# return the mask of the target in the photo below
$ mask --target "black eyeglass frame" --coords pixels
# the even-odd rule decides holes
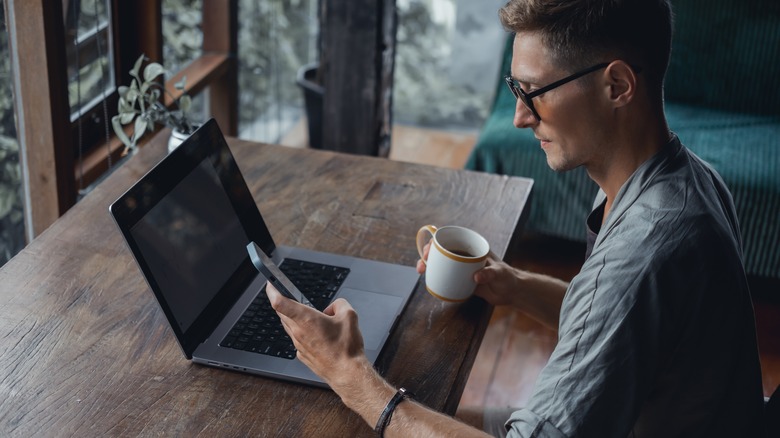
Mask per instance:
[[[611,63],[604,62],[574,73],[573,74],[545,86],[530,93],[524,92],[510,75],[506,75],[504,79],[514,96],[524,104],[532,113],[537,120],[541,122],[541,118],[533,105],[532,99],[554,89],[588,74],[607,67]]]

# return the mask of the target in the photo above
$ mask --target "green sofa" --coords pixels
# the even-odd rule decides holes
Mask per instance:
[[[743,237],[746,268],[749,275],[780,279],[780,3],[775,0],[672,0],[675,17],[673,50],[665,85],[665,108],[670,127],[687,147],[712,165],[723,177],[734,197]],[[585,234],[584,223],[597,189],[582,168],[558,175],[547,168],[545,155],[529,129],[518,129],[511,125],[516,101],[500,78],[496,78],[496,93],[491,112],[480,133],[477,144],[466,165],[468,169],[534,178],[535,182],[527,228],[531,232],[584,242]],[[508,72],[511,59],[511,34],[507,39],[501,74]]]

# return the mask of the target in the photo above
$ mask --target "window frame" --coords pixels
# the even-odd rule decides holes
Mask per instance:
[[[5,0],[12,62],[18,134],[21,151],[26,235],[28,242],[43,231],[76,203],[80,182],[86,186],[98,180],[108,170],[105,127],[102,102],[81,114],[82,161],[78,160],[79,137],[78,120],[71,121],[67,79],[67,59],[65,49],[64,1],[38,0]],[[236,135],[238,122],[237,14],[238,0],[203,0],[202,9],[203,54],[167,81],[165,85],[174,98],[184,92],[193,95],[208,91],[209,110],[226,135]],[[154,61],[163,62],[162,13],[162,0],[111,0],[113,39],[115,84],[121,85],[128,81],[126,74],[142,52]],[[111,130],[108,146],[113,164],[119,160],[123,146]],[[118,96],[116,90],[106,98],[109,119],[116,112]],[[173,85],[184,75],[188,76],[185,90],[176,90]],[[165,99],[166,106],[174,102],[170,96]],[[143,33],[136,34],[136,29],[144,29]],[[24,56],[34,52],[37,56]]]

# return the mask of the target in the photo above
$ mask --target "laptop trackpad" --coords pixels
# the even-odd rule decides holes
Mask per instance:
[[[379,348],[381,343],[388,333],[393,323],[402,299],[396,296],[382,295],[370,292],[351,289],[347,288],[343,288],[338,297],[346,299],[356,311],[358,315],[359,326],[364,339],[365,350],[375,350]]]

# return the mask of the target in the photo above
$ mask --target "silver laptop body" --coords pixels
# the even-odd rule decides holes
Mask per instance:
[[[286,246],[276,246],[216,122],[212,118],[112,204],[109,209],[136,261],[165,315],[186,357],[196,363],[325,387],[321,379],[298,360],[225,347],[223,341],[253,300],[264,292],[266,281],[252,264],[244,247],[253,240],[279,265],[290,259],[346,268],[349,272],[333,299],[344,298],[356,309],[367,355],[371,361],[375,361],[416,286],[419,276],[413,267],[404,266]]]

